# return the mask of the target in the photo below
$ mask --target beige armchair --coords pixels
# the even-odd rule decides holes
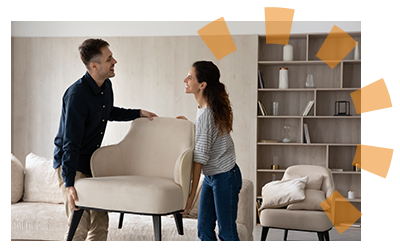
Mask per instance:
[[[153,122],[145,118],[140,118],[133,121],[127,134],[119,144],[102,147],[95,151],[91,159],[91,167],[93,178],[78,179],[75,184],[79,200],[76,204],[79,210],[74,212],[68,236],[68,240],[72,239],[84,209],[94,209],[121,213],[119,227],[121,229],[124,213],[129,213],[153,216],[153,225],[156,240],[161,240],[161,215],[174,215],[179,234],[183,235],[182,215],[180,213],[185,207],[189,193],[193,160],[194,140],[194,124],[189,121],[172,118],[154,118]]]
[[[331,171],[327,167],[308,165],[298,165],[287,168],[281,181],[294,180],[295,178],[307,176],[307,185],[309,185],[311,180],[319,182],[316,186],[308,188],[308,186],[304,189],[306,198],[307,199],[282,208],[270,208],[262,209],[260,213],[260,223],[262,227],[261,241],[266,240],[269,228],[285,229],[284,240],[287,240],[288,230],[294,230],[316,232],[320,241],[326,240],[329,241],[329,231],[332,229],[333,225],[326,213],[318,204],[330,196],[335,190],[334,184]],[[321,197],[314,197],[313,195],[319,192]],[[311,207],[310,202],[316,203]],[[319,207],[319,210],[312,209],[312,207],[317,208]],[[320,191],[312,191],[315,189],[320,189]],[[334,206],[334,204],[329,204],[330,206]]]

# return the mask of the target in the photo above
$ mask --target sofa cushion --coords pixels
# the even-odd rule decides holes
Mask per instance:
[[[131,176],[116,176],[89,178],[85,178],[77,180],[74,185],[78,195],[79,201],[75,203],[79,206],[93,208],[99,208],[111,211],[122,211],[149,214],[164,214],[181,210],[183,209],[183,199],[182,188],[171,179],[159,177],[154,177],[130,175]]]
[[[262,194],[263,202],[261,208],[260,206],[260,211],[267,208],[278,208],[286,206],[290,204],[304,200],[305,198],[304,188],[305,188],[308,178],[308,177],[297,178],[297,179],[282,181],[273,181],[266,184],[262,189]]]
[[[24,180],[24,168],[21,162],[12,154],[11,155],[11,204],[13,204],[17,202],[21,199],[23,194]]]
[[[330,206],[324,203],[323,206],[325,207],[321,207],[321,203],[326,199],[325,196],[325,192],[324,192],[320,190],[311,189],[307,189],[305,190],[305,194],[306,198],[303,201],[296,203],[288,205],[287,209],[296,210],[323,210],[327,211],[330,207]]]
[[[23,199],[24,201],[35,202],[62,203],[63,203],[62,195],[61,190],[59,187],[58,179],[55,171],[53,168],[52,160],[31,153],[26,156],[25,179],[25,189]]]
[[[11,239],[22,240],[63,240],[68,228],[68,222],[64,204],[57,204],[33,202],[19,202],[16,204],[11,205]]]

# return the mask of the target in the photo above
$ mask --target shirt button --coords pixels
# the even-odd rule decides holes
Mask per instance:
[[[105,108],[105,105],[103,105],[103,108]]]
[[[102,118],[102,122],[105,122],[104,118],[103,120]]]
[[[101,92],[102,95],[105,93]]]
[[[100,132],[101,136],[103,133],[104,132]]]
[[[96,147],[99,147],[99,145],[96,145]]]

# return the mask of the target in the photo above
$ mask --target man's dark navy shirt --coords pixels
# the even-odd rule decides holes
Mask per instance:
[[[107,121],[129,121],[140,117],[140,109],[124,109],[113,106],[113,93],[111,81],[107,79],[100,88],[87,71],[86,74],[68,88],[64,94],[59,129],[54,141],[55,145],[53,164],[53,168],[55,169],[61,166],[63,179],[66,187],[73,186],[77,170],[87,175],[92,176],[90,168],[90,159],[95,150],[100,147],[106,130]]]

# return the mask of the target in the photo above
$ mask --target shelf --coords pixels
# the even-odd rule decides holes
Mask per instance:
[[[257,169],[257,172],[273,173],[283,173],[287,170],[285,169],[279,169],[275,170],[271,169]]]
[[[310,91],[310,92],[315,90],[315,88],[308,88],[310,89],[302,88],[290,88],[284,89],[274,88],[270,88],[260,89],[259,87],[258,91],[263,92],[276,92],[280,91],[285,92],[294,91],[292,92],[303,91]]]
[[[288,118],[295,118],[314,119],[361,119],[361,115],[342,116],[278,116],[280,115],[276,116],[269,115],[265,116],[257,116],[257,118],[264,119],[274,119],[283,118],[281,119]]]
[[[286,169],[276,169],[278,170],[270,169],[257,169],[257,172],[274,173],[282,173],[286,171]],[[347,174],[360,175],[361,173],[362,172],[352,171],[332,171],[331,170],[332,174]]]
[[[273,88],[263,88],[265,89],[258,88],[258,91],[261,92],[280,92],[280,91],[284,92],[288,92],[293,91],[293,92],[302,91],[341,91],[356,91],[360,89],[361,88],[289,88],[285,89]]]
[[[296,89],[305,89],[305,84],[308,74],[312,74],[315,85],[318,88],[340,88],[342,79],[341,74],[342,68],[344,68],[343,64],[340,64],[333,69],[323,61],[292,61],[288,62],[282,61],[259,61],[257,69],[261,71],[265,88],[272,88],[279,89],[279,71],[281,67],[286,67],[288,70],[289,88]],[[362,64],[346,64],[346,68],[348,72],[347,75],[350,75],[352,67],[360,67]],[[343,85],[346,87],[357,87],[353,84]],[[353,77],[349,76],[347,81],[352,81]]]
[[[301,116],[278,116],[268,115],[266,116],[259,116],[256,118],[267,119],[281,119],[296,118],[301,118]]]
[[[328,60],[324,61],[320,60],[307,60],[309,61],[304,60],[300,61],[295,61],[295,60],[293,61],[258,61],[258,64],[263,65],[279,65],[283,64],[288,65],[303,64],[307,65],[320,64],[328,64],[325,62],[337,62],[339,61],[337,60]],[[357,64],[361,63],[361,60],[354,60],[346,59],[348,60],[342,60],[338,62],[349,63],[352,63]]]
[[[350,199],[340,198],[336,199],[336,202],[342,202],[347,201],[351,203],[361,203],[361,197],[358,197],[354,199]],[[262,196],[257,196],[257,199],[262,199]]]
[[[263,146],[336,146],[356,146],[359,144],[343,143],[312,143],[308,144],[306,143],[283,143],[285,142],[269,143],[257,142],[257,145],[261,146],[265,145]]]
[[[332,174],[347,174],[360,175],[361,173],[362,172],[352,171],[332,171]]]
[[[333,116],[302,116],[303,118],[308,119],[361,119],[361,115],[342,116],[335,116],[331,115]]]
[[[357,197],[353,199],[348,199],[344,197],[342,198],[341,196],[340,198],[336,198],[335,201],[338,202],[343,202],[347,201],[351,203],[351,202],[355,202],[360,203],[361,201],[361,197]]]

